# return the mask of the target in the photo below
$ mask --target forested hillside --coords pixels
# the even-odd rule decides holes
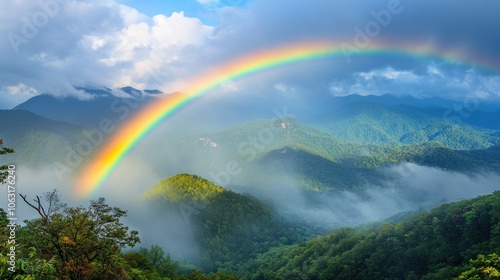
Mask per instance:
[[[196,263],[207,271],[218,271],[216,269],[235,270],[249,259],[254,258],[259,254],[266,252],[269,248],[294,243],[311,237],[318,233],[317,229],[307,227],[297,224],[292,224],[279,217],[267,206],[252,196],[239,194],[219,187],[200,177],[187,174],[179,174],[163,181],[146,192],[143,197],[150,203],[157,201],[163,202],[165,211],[178,211],[184,218],[187,223],[193,224],[197,234],[196,238],[202,250],[202,258]]]
[[[498,127],[487,120],[494,118],[495,113],[476,112],[472,115],[477,119],[469,120],[469,112],[466,117],[454,117],[453,111],[437,107],[422,108],[406,105],[392,106],[374,103],[359,102],[349,104],[334,110],[323,119],[313,121],[312,125],[316,124],[340,139],[359,144],[391,145],[416,144],[431,142],[438,143],[448,148],[458,150],[484,149],[496,144],[500,143],[500,139],[493,134]],[[485,119],[479,123],[477,118]]]
[[[247,279],[447,279],[476,271],[486,264],[496,261],[500,246],[500,192],[468,200],[443,205],[428,212],[407,214],[399,218],[390,219],[398,222],[338,229],[329,234],[313,237],[315,233],[296,226],[292,227],[277,216],[266,206],[254,198],[222,189],[203,179],[192,175],[181,174],[163,181],[145,194],[148,200],[161,199],[169,205],[181,206],[180,211],[187,211],[188,217],[200,231],[198,239],[204,251],[202,262],[198,264],[207,271],[221,269],[235,272]],[[469,265],[471,258],[477,260]]]
[[[345,190],[364,189],[366,182],[377,183],[386,178],[376,170],[383,167],[405,162],[463,172],[473,172],[485,170],[498,170],[500,166],[500,154],[495,145],[486,149],[464,150],[454,150],[441,143],[432,141],[416,144],[381,145],[352,143],[346,140],[342,140],[326,131],[318,129],[288,117],[265,120],[257,120],[230,127],[211,133],[188,136],[175,140],[152,140],[146,149],[142,150],[155,164],[159,168],[157,172],[186,173],[198,174],[215,182],[218,178],[214,175],[229,162],[235,162],[242,171],[238,176],[232,176],[230,184],[246,188],[258,185],[268,185],[280,178],[288,178],[297,181],[304,189],[315,190]],[[161,147],[161,153],[156,149],[151,147]],[[169,177],[174,174],[164,174]],[[219,184],[225,184],[221,179]],[[253,176],[257,172],[260,176]],[[185,163],[179,166],[179,162]]]
[[[272,249],[268,252],[249,262],[243,273],[247,279],[450,279],[463,273],[463,279],[497,279],[500,275],[500,257],[494,254],[500,252],[500,191],[493,194],[472,199],[443,205],[428,212],[417,213],[395,224],[384,223],[374,227],[345,228],[337,230],[330,234],[297,244]],[[469,259],[479,259],[469,265]],[[489,261],[484,260],[486,254]]]
[[[58,160],[64,162],[71,144],[76,143],[84,138],[82,134],[83,127],[64,122],[55,121],[42,117],[28,111],[22,110],[0,110],[0,120],[10,120],[0,122],[0,129],[3,139],[11,147],[15,149],[17,153],[4,157],[4,160],[22,163],[26,166],[34,166],[39,167],[53,161]]]

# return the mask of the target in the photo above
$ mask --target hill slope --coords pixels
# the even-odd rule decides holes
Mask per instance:
[[[445,204],[428,212],[413,215],[395,224],[385,223],[372,228],[359,229],[347,228],[337,230],[331,234],[298,244],[273,249],[247,264],[245,276],[249,279],[450,279],[457,276],[467,268],[468,259],[474,259],[480,254],[500,253],[500,191],[493,194],[455,203]]]
[[[311,235],[310,230],[303,227],[296,227],[285,223],[276,217],[268,207],[253,197],[239,194],[222,188],[200,177],[187,174],[179,174],[162,181],[144,193],[143,198],[150,202],[160,202],[165,207],[165,211],[177,211],[184,217],[187,222],[192,224],[197,234],[196,238],[202,249],[202,259],[195,262],[207,271],[214,271],[222,267],[229,269],[235,269],[248,259],[253,258],[274,246],[293,243]]]
[[[364,188],[363,184],[367,182],[377,183],[382,178],[376,168],[403,162],[412,162],[422,165],[466,172],[473,172],[483,169],[495,170],[500,167],[500,154],[494,148],[464,151],[456,151],[434,142],[421,144],[386,146],[350,143],[322,130],[309,126],[289,117],[279,119],[257,120],[233,126],[214,132],[189,136],[174,140],[170,140],[160,137],[149,142],[141,152],[157,167],[160,174],[166,170],[172,173],[163,176],[187,172],[205,177],[223,186],[246,186],[251,187],[268,185],[280,178],[288,178],[299,182],[302,187],[315,190]],[[226,170],[229,163],[238,171],[231,175]]]
[[[315,123],[339,138],[353,143],[364,144],[387,145],[418,144],[429,142],[439,143],[445,147],[457,150],[484,149],[500,142],[500,138],[496,137],[494,128],[498,129],[486,115],[493,117],[494,113],[477,112],[467,113],[467,118],[458,118],[453,111],[435,107],[423,108],[405,105],[394,106],[372,103],[359,102],[345,105],[326,115]],[[467,124],[468,120],[476,125],[474,126]],[[500,116],[497,114],[497,121]]]
[[[14,154],[4,156],[6,160],[30,166],[43,166],[51,163],[56,160],[64,160],[68,153],[66,148],[69,144],[77,143],[82,136],[82,132],[83,128],[69,123],[56,121],[44,118],[25,110],[0,110],[0,133],[0,137],[4,139],[5,144],[15,150]]]

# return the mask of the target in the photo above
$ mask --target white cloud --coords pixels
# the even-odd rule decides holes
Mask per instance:
[[[296,89],[292,86],[290,86],[281,82],[274,85],[274,89],[283,93],[291,93],[296,92]]]
[[[185,17],[183,12],[179,13],[174,13],[169,17],[162,15],[158,15],[153,18],[155,24],[152,28],[152,35],[155,45],[165,48],[173,46],[180,47],[191,45],[198,46],[203,44],[212,35],[213,27],[206,26],[198,19]]]
[[[283,0],[272,2],[262,0],[236,1],[198,0],[203,6],[196,12],[205,20],[216,23],[214,27],[203,23],[199,18],[187,16],[181,12],[150,17],[131,7],[121,4],[119,0],[92,1],[88,0],[43,0],[39,1],[4,1],[0,14],[0,73],[0,89],[5,93],[7,87],[23,84],[38,91],[65,94],[72,91],[72,86],[94,85],[111,87],[130,86],[166,90],[178,90],[187,79],[202,73],[206,66],[220,64],[224,59],[281,44],[322,39],[351,42],[355,26],[362,27],[371,19],[370,10],[378,11],[387,5],[382,1],[371,2],[368,6],[362,0],[342,5],[335,1],[297,1],[291,4]],[[499,98],[498,82],[492,78],[484,85],[477,81],[478,73],[470,82],[462,78],[467,65],[442,65],[429,59],[408,59],[388,55],[387,59],[360,59],[350,64],[336,63],[335,67],[314,68],[299,75],[289,75],[291,71],[271,81],[272,72],[259,81],[260,85],[238,85],[238,92],[258,86],[280,91],[309,89],[313,92],[324,92],[325,88],[334,94],[373,94],[394,93],[448,97],[448,93],[456,97],[472,94],[482,98]],[[443,28],[450,25],[429,24],[441,21],[436,18],[423,26],[427,31],[401,29],[422,15],[407,7],[404,17],[398,16],[376,39],[382,41],[432,41],[444,50],[449,43],[444,38],[462,38],[467,35],[467,41],[479,46],[483,45],[495,52],[495,39],[482,33],[466,34],[438,30],[442,37],[433,36],[429,28]],[[462,18],[461,11],[470,12],[466,8],[450,5],[454,13],[449,15],[457,21]],[[480,52],[466,44],[464,54]],[[482,19],[481,13],[491,10],[483,8],[482,12],[473,12],[478,19]],[[12,102],[3,97],[1,105]],[[419,6],[436,5],[425,1]],[[495,20],[494,16],[486,19]]]
[[[19,84],[13,85],[0,87],[0,109],[10,109],[23,102],[34,96],[38,95],[39,93],[37,90],[22,83],[17,83]]]
[[[113,87],[130,86],[157,88],[162,89],[197,72],[195,66],[203,67],[202,61],[193,62],[198,59],[197,54],[206,51],[204,47],[212,40],[214,28],[203,24],[198,18],[187,17],[181,12],[170,15],[158,15],[151,18],[130,7],[120,4],[114,0],[99,2],[80,0],[67,2],[52,0],[44,0],[43,3],[52,3],[52,13],[35,1],[12,1],[4,3],[0,15],[0,35],[6,39],[10,33],[19,40],[14,45],[8,40],[0,40],[0,74],[3,78],[0,82],[0,87],[5,91],[11,86],[21,84],[38,92],[50,92],[56,94],[67,94],[73,92],[72,86],[92,85]],[[42,23],[30,30],[34,18],[47,19]],[[0,100],[3,106],[13,103],[5,96]]]
[[[38,91],[35,89],[31,87],[26,86],[25,84],[19,83],[18,85],[12,86],[7,87],[7,92],[12,95],[26,97],[30,97],[34,96],[38,94]]]
[[[435,75],[439,76],[444,77],[444,76],[440,69],[434,65],[431,65],[427,67],[427,73],[431,75]]]
[[[398,70],[390,67],[361,72],[356,72],[345,78],[336,79],[331,82],[329,88],[329,92],[335,96],[343,96],[352,94],[367,95],[381,95],[385,94],[402,95],[411,95],[417,97],[434,97],[436,96],[448,99],[463,100],[469,98],[474,98],[482,100],[498,99],[500,96],[500,77],[495,75],[487,75],[472,69],[465,71],[450,71],[443,66],[438,64],[431,64],[426,66],[425,70],[418,73],[407,70]]]
[[[197,48],[202,48],[210,39],[214,28],[204,25],[199,19],[186,17],[181,13],[174,13],[170,16],[157,15],[152,18],[152,25],[142,22],[131,25],[107,37],[107,43],[110,49],[109,56],[101,59],[102,62],[110,66],[117,66],[126,63],[128,67],[127,71],[122,71],[121,75],[114,81],[113,86],[122,86],[129,85],[141,88],[148,87],[159,87],[163,89],[179,79],[185,78],[180,68],[174,69],[173,65],[191,60],[183,50],[189,49],[194,52]],[[162,77],[157,79],[155,84],[150,84],[143,78],[153,76],[152,72],[162,73]],[[170,75],[170,80],[165,78]]]
[[[345,96],[346,94],[346,90],[342,87],[337,84],[332,84],[329,89],[330,93],[332,93],[333,96]]]
[[[388,68],[374,70],[367,72],[361,72],[356,75],[358,75],[362,78],[366,80],[372,80],[378,78],[380,78],[388,80],[394,80],[398,79],[399,80],[403,79],[407,81],[413,81],[417,82],[419,78],[419,77],[412,72],[410,71],[406,71],[396,70],[391,67],[386,67]]]
[[[126,26],[131,25],[135,23],[146,21],[149,21],[149,18],[135,9],[131,7],[124,5],[119,5],[119,10],[121,17],[123,20],[123,24]]]

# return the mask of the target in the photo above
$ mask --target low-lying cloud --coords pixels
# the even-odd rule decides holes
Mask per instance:
[[[430,167],[422,166],[411,163],[404,163],[379,170],[390,178],[384,184],[366,186],[364,190],[356,192],[347,191],[307,194],[303,192],[291,192],[285,188],[277,196],[275,192],[266,192],[260,195],[271,195],[272,199],[280,204],[284,212],[288,212],[300,217],[304,220],[328,227],[351,226],[368,222],[380,221],[401,212],[428,210],[447,202],[451,202],[488,194],[500,189],[500,174],[487,172],[483,173],[467,174]],[[301,187],[291,184],[287,187],[293,190]]]

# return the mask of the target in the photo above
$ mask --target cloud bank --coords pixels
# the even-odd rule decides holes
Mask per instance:
[[[367,2],[359,0],[351,1],[300,0],[292,2],[280,0],[270,2],[262,0],[244,1],[198,1],[202,7],[196,16],[187,16],[184,11],[148,16],[135,8],[113,0],[99,2],[83,0],[42,0],[38,1],[8,1],[2,4],[0,16],[0,103],[3,108],[9,108],[37,94],[48,92],[58,95],[78,94],[73,86],[91,86],[157,88],[166,92],[179,90],[187,80],[212,66],[258,49],[304,41],[325,40],[355,45],[364,41],[381,42],[385,44],[428,45],[451,57],[462,56],[470,63],[443,60],[438,57],[408,57],[391,54],[373,57],[356,57],[349,63],[342,59],[298,67],[276,73],[258,83],[263,90],[307,89],[303,93],[338,95],[359,94],[410,94],[418,96],[436,96],[462,99],[466,96],[482,99],[498,99],[500,79],[498,75],[500,36],[495,36],[500,20],[496,13],[500,7],[498,1],[464,1],[459,5],[450,0],[440,1],[379,0]],[[239,91],[249,91],[255,85],[234,81],[233,87]]]

